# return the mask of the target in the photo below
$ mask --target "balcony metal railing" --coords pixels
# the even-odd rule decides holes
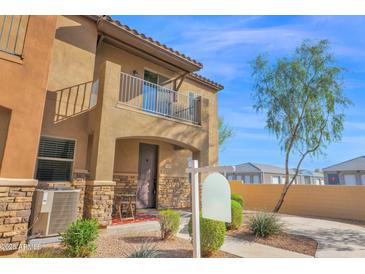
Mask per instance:
[[[193,93],[184,94],[156,84],[144,80],[125,73],[121,73],[120,97],[119,101],[123,104],[136,108],[143,111],[188,122],[195,124],[200,124],[200,97]]]
[[[4,15],[5,16],[0,16],[0,51],[19,56],[21,56],[23,52],[23,48],[29,16],[25,16],[17,15],[8,16]]]

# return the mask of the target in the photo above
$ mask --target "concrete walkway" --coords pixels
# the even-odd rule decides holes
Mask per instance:
[[[315,257],[324,258],[343,258],[347,257],[356,258],[365,258],[365,227],[358,225],[350,224],[342,222],[319,219],[285,215],[280,215],[281,219],[285,223],[285,228],[289,233],[307,236],[318,241],[318,247]]]
[[[240,257],[249,258],[311,258],[309,256],[302,254],[260,244],[247,241],[230,236],[226,236],[223,246],[219,249],[221,250]],[[190,237],[188,233],[188,225],[190,214],[186,214],[182,216],[180,230],[176,237],[179,237],[190,241]]]
[[[311,258],[311,256],[306,255],[273,247],[267,245],[263,245],[258,243],[250,242],[230,236],[226,236],[225,241],[220,250],[242,257],[247,258]]]

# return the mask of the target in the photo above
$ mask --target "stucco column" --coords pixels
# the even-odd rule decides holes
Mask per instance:
[[[120,65],[107,61],[101,66],[99,82],[98,101],[93,118],[94,122],[94,134],[91,158],[91,178],[97,181],[113,181],[114,154],[115,156],[116,137],[112,128],[119,125],[113,124],[112,113],[111,109],[115,107],[118,102],[120,85],[120,73],[121,69]],[[121,124],[124,121],[120,121]]]
[[[115,182],[113,182],[114,159],[116,142],[116,137],[112,128],[119,125],[113,124],[112,109],[118,104],[120,84],[120,76],[121,66],[108,61],[102,64],[100,71],[99,78],[98,103],[91,118],[91,126],[93,133],[93,142],[90,163],[90,180],[86,182],[85,196],[84,217],[93,218],[97,219],[100,225],[106,226],[111,224],[111,219]]]

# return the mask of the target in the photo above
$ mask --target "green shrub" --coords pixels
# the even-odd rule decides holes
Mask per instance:
[[[226,233],[226,227],[224,222],[208,219],[203,218],[200,214],[200,229],[201,235],[200,239],[201,243],[201,252],[203,256],[208,256],[212,253],[218,250],[223,245]],[[188,225],[189,235],[192,236],[192,219],[191,217]]]
[[[238,194],[231,194],[231,200],[237,201],[241,206],[243,210],[244,208],[244,201],[242,196]]]
[[[168,239],[175,236],[178,231],[180,224],[180,214],[177,212],[173,210],[167,209],[169,210],[164,210],[159,213],[160,220],[161,238],[164,239]]]
[[[226,223],[227,229],[238,229],[242,225],[243,219],[243,210],[241,206],[237,201],[233,200],[231,200],[231,223]]]
[[[61,234],[62,239],[62,243],[67,247],[65,251],[68,257],[88,257],[94,253],[96,249],[96,246],[94,242],[98,237],[98,230],[99,226],[96,220],[92,219],[81,219],[83,220],[78,220],[70,225],[68,229],[65,233]]]
[[[128,257],[131,258],[155,258],[159,256],[160,254],[156,248],[156,245],[154,245],[147,241],[138,249],[137,249]]]
[[[275,214],[271,213],[259,213],[249,218],[249,226],[252,233],[257,237],[265,237],[274,235],[279,233],[282,232],[283,225]]]

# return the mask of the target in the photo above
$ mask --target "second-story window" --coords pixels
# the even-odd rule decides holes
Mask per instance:
[[[170,84],[164,85],[169,79],[169,78],[157,73],[147,70],[145,70],[144,73],[144,80],[157,85],[163,86],[167,88],[170,88]]]

